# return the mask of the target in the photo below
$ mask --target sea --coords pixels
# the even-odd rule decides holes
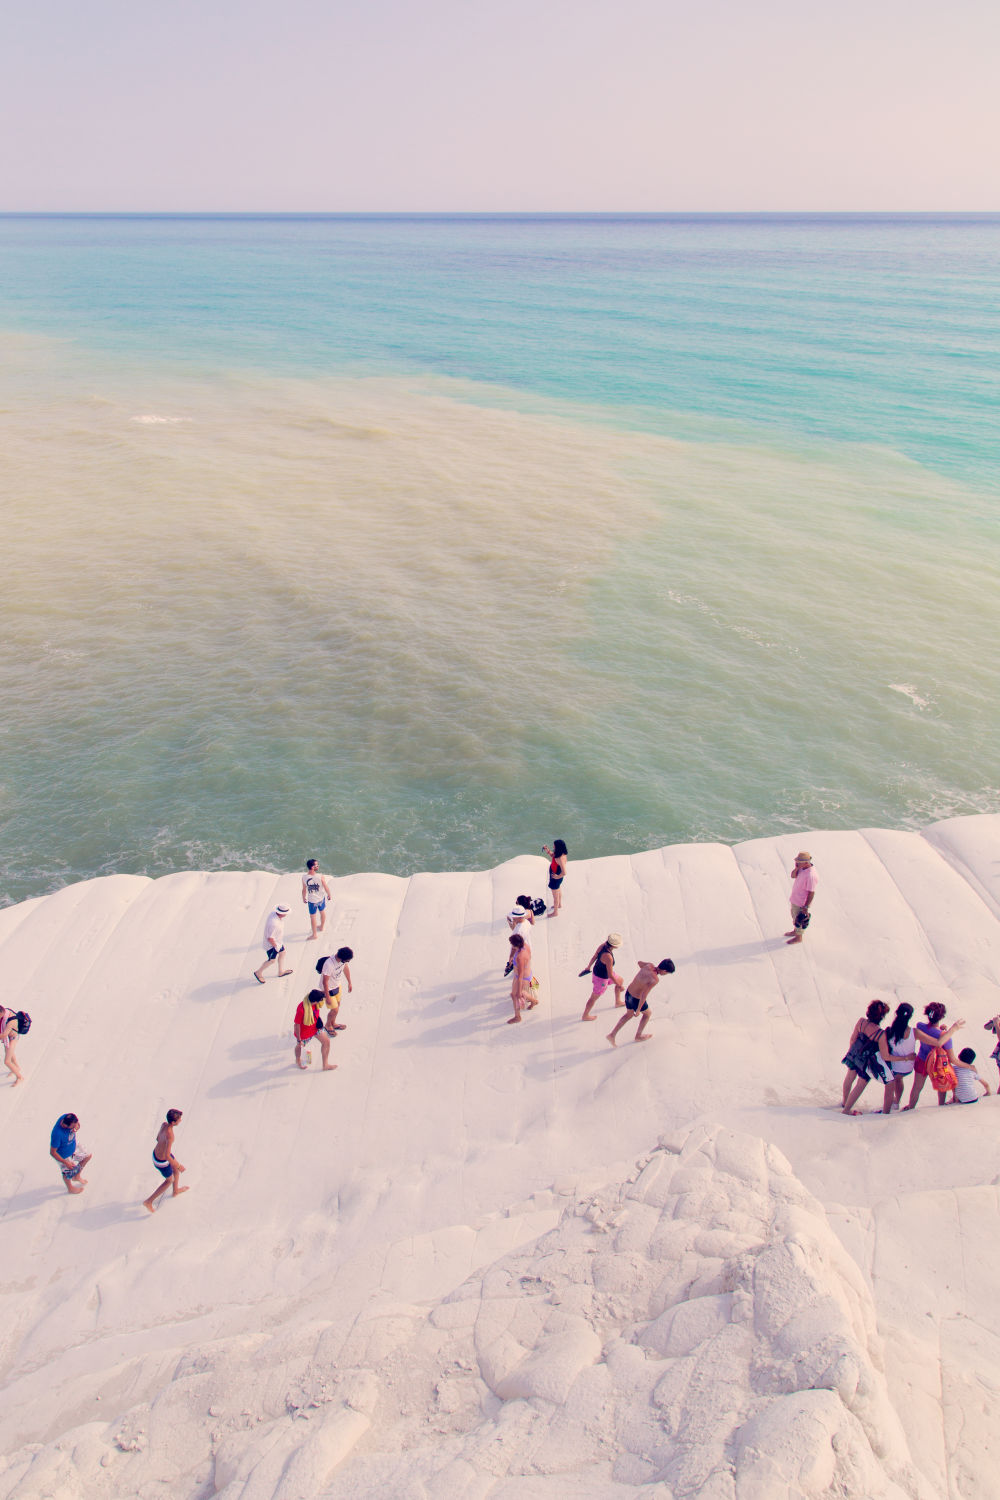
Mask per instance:
[[[484,868],[563,837],[573,860],[683,842],[741,840],[815,828],[918,827],[948,816],[1000,810],[997,723],[1000,647],[1000,216],[109,216],[0,216],[0,497],[3,521],[0,753],[0,903],[115,871],[297,869],[310,856],[332,873]]]

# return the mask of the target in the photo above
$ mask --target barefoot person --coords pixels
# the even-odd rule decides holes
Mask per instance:
[[[531,939],[530,927],[534,925],[535,920],[530,897],[521,894],[507,916],[506,921],[510,934],[520,933],[530,945]],[[512,973],[515,963],[514,947],[510,947],[504,977]]]
[[[285,966],[284,922],[289,912],[289,907],[279,903],[266,919],[263,940],[266,956],[265,960],[253,974],[259,984],[266,983],[261,972],[278,960],[278,977],[284,977],[293,972],[291,968]]]
[[[617,1046],[616,1037],[623,1027],[639,1017],[639,1025],[634,1041],[646,1041],[652,1036],[646,1029],[649,1018],[648,996],[663,975],[675,973],[675,965],[671,959],[663,959],[658,964],[640,960],[638,972],[629,985],[625,995],[626,1014],[619,1020],[607,1039],[613,1047]]]
[[[325,928],[327,903],[332,894],[328,878],[319,871],[317,859],[309,859],[306,864],[306,872],[302,881],[302,901],[307,904],[311,925],[310,939],[314,939]]]
[[[846,1053],[842,1060],[847,1070],[842,1088],[842,1113],[856,1116],[862,1112],[854,1107],[870,1081],[874,1078],[885,1086],[885,1098],[889,1098],[889,1090],[893,1087],[889,1045],[881,1023],[889,1011],[889,1005],[877,998],[868,1005],[865,1015],[855,1023]]]
[[[995,1044],[990,1055],[992,1060],[996,1062],[998,1070],[998,1074],[1000,1074],[1000,1013],[987,1021],[984,1025],[984,1029],[993,1033]],[[998,1082],[998,1090],[1000,1090],[1000,1082]]]
[[[343,1024],[338,1024],[338,1017],[341,1000],[340,976],[346,981],[349,994],[354,992],[349,964],[354,958],[353,950],[348,947],[341,947],[335,954],[326,958],[319,972],[321,976],[324,1002],[329,1008],[326,1024],[326,1028],[329,1034],[346,1028]]]
[[[322,990],[312,990],[299,1004],[294,1015],[295,1059],[296,1065],[301,1069],[305,1069],[306,1065],[302,1060],[302,1047],[317,1036],[319,1040],[322,1058],[322,1071],[331,1071],[338,1065],[329,1063],[330,1036],[323,1023],[322,1008],[324,1001],[324,994]]]
[[[161,1196],[173,1185],[173,1197],[187,1191],[188,1187],[179,1187],[179,1174],[186,1170],[184,1166],[178,1162],[173,1154],[174,1128],[182,1119],[182,1111],[175,1109],[168,1109],[164,1122],[159,1129],[152,1155],[153,1165],[165,1180],[147,1199],[143,1200],[143,1205],[152,1214],[155,1210],[155,1205]]]
[[[87,1183],[79,1174],[92,1158],[92,1153],[83,1154],[77,1144],[77,1133],[80,1121],[75,1114],[69,1113],[60,1117],[53,1128],[50,1139],[50,1156],[58,1162],[68,1193],[75,1194],[82,1192]]]
[[[793,926],[785,935],[789,945],[803,942],[804,929],[808,924],[810,907],[814,898],[817,880],[810,853],[801,851],[796,857],[791,874],[792,883],[790,903]]]
[[[514,1014],[506,1024],[516,1024],[522,1020],[521,1010],[534,1008],[538,1003],[534,993],[534,984],[531,968],[532,955],[530,947],[520,931],[511,935],[510,942],[514,965],[511,993]]]
[[[911,1023],[913,1007],[904,1002],[897,1006],[893,1021],[886,1029],[885,1035],[888,1046],[892,1078],[885,1086],[883,1113],[888,1114],[894,1109],[898,1111],[907,1079],[913,1072],[916,1053],[916,1041]]]
[[[550,857],[548,887],[553,894],[553,905],[548,914],[551,918],[558,915],[561,908],[561,889],[568,865],[568,853],[566,843],[561,839],[556,839],[551,850],[547,845],[543,845],[544,853]]]
[[[581,1021],[591,1021],[597,1019],[592,1013],[596,1002],[614,982],[615,987],[615,1007],[625,1004],[622,998],[624,984],[620,977],[614,970],[614,951],[621,946],[622,939],[619,933],[611,933],[597,949],[585,969],[581,973],[579,978],[592,972],[593,977],[591,994],[586,1004]]]
[[[914,1068],[914,1080],[906,1110],[914,1109],[928,1077],[928,1064],[931,1053],[940,1048],[948,1054],[948,1061],[952,1061],[954,1033],[965,1025],[964,1020],[960,1019],[943,1029],[940,1024],[946,1016],[946,1006],[940,1002],[932,1002],[924,1008],[925,1021],[914,1028],[918,1051]],[[938,1091],[938,1104],[947,1105],[947,1091]]]
[[[19,1035],[26,1033],[30,1025],[30,1019],[25,1011],[15,1012],[0,1005],[0,1041],[3,1045],[5,1066],[14,1078],[13,1088],[23,1081],[23,1076],[16,1057],[16,1044]]]

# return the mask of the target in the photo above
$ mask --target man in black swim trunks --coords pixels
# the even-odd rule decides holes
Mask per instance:
[[[651,1034],[646,1031],[649,1017],[649,1010],[647,997],[662,975],[675,973],[675,965],[671,959],[663,959],[658,965],[648,961],[639,961],[639,971],[628,987],[625,998],[626,1012],[606,1038],[613,1047],[617,1046],[616,1035],[627,1024],[639,1016],[639,1026],[634,1040],[639,1041],[651,1040]]]
[[[166,1118],[159,1130],[153,1152],[153,1164],[164,1179],[159,1188],[142,1203],[153,1214],[157,1201],[173,1183],[173,1197],[188,1190],[188,1188],[179,1186],[179,1174],[187,1169],[177,1161],[173,1154],[174,1127],[182,1119],[182,1111],[174,1108],[167,1111]]]

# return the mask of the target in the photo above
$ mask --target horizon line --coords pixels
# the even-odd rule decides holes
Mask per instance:
[[[1000,209],[988,210],[875,209],[687,210],[421,210],[171,209],[0,209],[0,219],[202,219],[377,220],[604,220],[608,221],[733,220],[887,220],[910,219],[935,220],[1000,220]]]

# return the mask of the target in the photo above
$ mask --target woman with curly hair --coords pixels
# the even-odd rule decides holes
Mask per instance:
[[[870,1081],[875,1078],[884,1083],[891,1074],[888,1045],[880,1023],[888,1013],[889,1007],[884,1001],[874,1000],[868,1006],[864,1017],[859,1018],[854,1027],[847,1052],[842,1060],[847,1069],[842,1092],[842,1110],[844,1114],[857,1115],[862,1112],[854,1107]]]

